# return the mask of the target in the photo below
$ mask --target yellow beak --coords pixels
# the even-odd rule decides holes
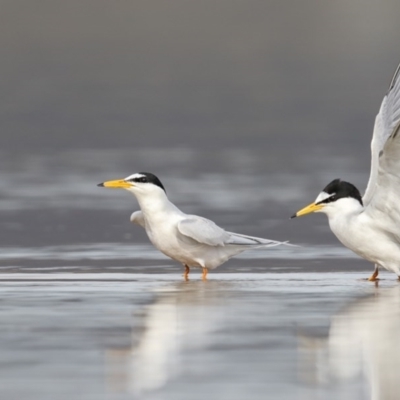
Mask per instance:
[[[322,209],[324,205],[320,204],[311,203],[311,204],[305,207],[294,214],[291,218],[299,217],[310,213],[315,212]]]
[[[125,189],[130,188],[133,186],[134,186],[132,182],[129,182],[122,179],[118,180],[107,181],[99,184],[97,186],[101,187],[114,188],[121,188]]]

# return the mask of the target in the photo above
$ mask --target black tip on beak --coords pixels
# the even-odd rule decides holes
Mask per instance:
[[[296,212],[295,214],[294,214],[289,218],[292,219],[297,217],[296,213],[297,214]]]
[[[104,183],[100,183],[96,186],[100,187],[104,187]]]

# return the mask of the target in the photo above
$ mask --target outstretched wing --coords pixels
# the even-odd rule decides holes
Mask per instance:
[[[400,222],[400,133],[400,123],[398,123],[384,145],[379,161],[378,175],[376,181],[374,193],[367,207],[367,212],[373,215],[374,219],[385,224],[385,228],[391,230],[394,234],[398,234]]]
[[[238,246],[242,245],[249,246],[261,246],[266,247],[279,245],[284,243],[267,239],[259,238],[225,231],[225,230],[218,226],[213,221],[197,216],[188,216],[190,217],[183,220],[178,223],[178,229],[181,234],[190,238],[200,243],[212,246],[221,246],[234,245]]]
[[[366,191],[363,197],[363,202],[365,206],[369,204],[374,195],[378,185],[378,177],[380,168],[383,161],[384,153],[382,153],[390,136],[392,135],[399,124],[400,120],[400,81],[399,77],[400,73],[400,64],[396,70],[391,82],[389,89],[382,102],[378,115],[376,116],[372,140],[371,143],[371,167],[370,176]]]
[[[370,180],[373,187],[369,188],[370,192],[367,191],[367,212],[372,215],[377,222],[384,224],[386,230],[390,230],[393,234],[398,235],[398,227],[400,223],[400,209],[399,205],[400,195],[400,95],[400,67],[398,67],[387,94],[384,99],[379,113],[377,119],[379,130],[379,140],[385,140],[377,156],[377,171],[375,171],[376,178],[372,181],[372,173]]]

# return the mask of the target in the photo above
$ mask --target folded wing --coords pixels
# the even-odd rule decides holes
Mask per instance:
[[[212,246],[224,246],[227,242],[231,236],[225,230],[216,225],[213,221],[197,216],[189,216],[188,218],[184,219],[178,223],[178,229],[181,234],[190,238],[200,243],[205,244]]]
[[[264,247],[280,245],[285,243],[267,239],[259,238],[225,231],[225,230],[218,226],[213,221],[197,216],[190,216],[178,223],[178,229],[181,234],[190,238],[200,243],[212,246],[227,246],[231,245],[260,246]]]
[[[142,211],[136,211],[132,213],[130,219],[131,222],[139,225],[145,228],[145,220]]]

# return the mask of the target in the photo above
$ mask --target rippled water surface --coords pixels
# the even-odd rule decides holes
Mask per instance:
[[[144,149],[133,151],[65,151],[57,154],[5,155],[1,158],[3,179],[0,185],[0,219],[2,223],[0,255],[0,389],[3,399],[91,399],[262,399],[397,399],[398,363],[397,351],[399,287],[393,274],[383,273],[378,286],[364,281],[373,268],[339,244],[330,232],[324,216],[318,215],[291,221],[287,218],[297,209],[311,200],[324,182],[332,176],[351,170],[355,181],[365,182],[366,176],[351,159],[314,168],[318,159],[297,160],[294,156],[295,174],[286,165],[271,174],[265,173],[271,161],[255,150],[252,154],[235,149],[203,153],[182,148],[167,150]],[[289,241],[300,246],[246,252],[210,273],[207,283],[200,280],[200,271],[192,270],[189,283],[182,280],[182,267],[153,249],[141,228],[129,222],[130,213],[139,206],[128,192],[103,190],[95,186],[99,181],[126,176],[151,163],[167,188],[170,198],[186,212],[207,216],[229,230]]]
[[[376,288],[364,282],[365,273],[270,273],[262,274],[248,272],[213,275],[207,283],[194,276],[190,282],[183,282],[179,273],[119,273],[112,270],[99,273],[38,273],[31,275],[22,272],[2,274],[0,315],[2,322],[0,333],[1,374],[0,387],[5,398],[57,399],[112,399],[147,398],[152,399],[223,398],[242,399],[251,393],[251,398],[262,399],[270,392],[278,399],[297,398],[366,399],[372,389],[391,399],[397,391],[397,352],[399,291],[399,285],[388,277]]]

